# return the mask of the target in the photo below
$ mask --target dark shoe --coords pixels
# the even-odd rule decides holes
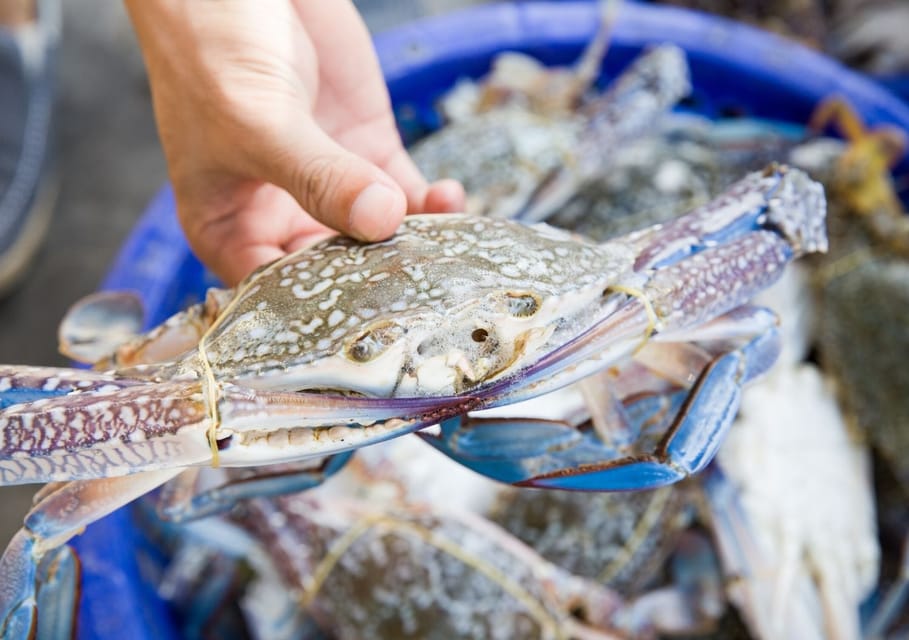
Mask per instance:
[[[12,31],[0,26],[0,296],[5,295],[21,279],[40,246],[49,225],[57,190],[51,159],[51,136],[55,69],[60,28],[60,6],[58,0],[40,0],[38,4],[38,19],[35,24]]]

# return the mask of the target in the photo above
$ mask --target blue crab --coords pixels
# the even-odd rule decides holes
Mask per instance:
[[[599,246],[545,226],[533,227],[464,215],[411,216],[392,240],[371,245],[334,237],[261,268],[233,292],[213,292],[204,305],[183,313],[122,350],[134,354],[186,341],[187,351],[169,362],[121,366],[105,372],[3,367],[0,384],[6,406],[0,414],[0,483],[49,482],[0,562],[2,628],[8,636],[26,635],[34,625],[35,563],[89,523],[191,468],[216,465],[245,467],[330,457],[327,462],[193,495],[191,481],[170,491],[179,512],[210,514],[250,495],[291,491],[312,486],[343,463],[347,451],[440,423],[442,431],[428,438],[456,460],[500,480],[531,485],[596,490],[659,486],[699,471],[711,460],[736,410],[742,385],[771,365],[778,349],[772,315],[745,305],[752,296],[778,278],[791,258],[825,248],[823,190],[803,173],[779,166],[745,177],[715,201],[671,223],[646,229]],[[649,364],[682,376],[692,393],[669,430],[620,447],[569,427],[551,429],[516,420],[478,424],[464,416],[468,411],[514,403],[561,387],[632,356],[649,358]]]
[[[475,514],[457,509],[421,506],[387,506],[323,493],[319,491],[249,502],[234,516],[271,558],[294,602],[334,637],[443,638],[586,638],[590,640],[616,640],[625,636],[623,628],[641,638],[640,629],[619,618],[626,605],[614,591],[551,565],[504,531]]]
[[[561,110],[538,112],[513,100],[501,106],[449,124],[411,147],[412,157],[423,173],[430,179],[453,178],[461,182],[467,191],[467,210],[471,213],[533,222],[545,219],[574,194],[580,186],[606,170],[622,145],[649,132],[655,120],[670,109],[691,90],[686,55],[677,47],[668,44],[656,47],[640,56],[619,76],[605,93],[570,111]],[[473,159],[468,164],[463,161],[466,156]]]

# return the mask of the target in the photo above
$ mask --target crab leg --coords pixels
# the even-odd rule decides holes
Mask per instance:
[[[788,243],[796,255],[827,250],[827,241],[825,228],[826,206],[823,188],[802,172],[783,165],[770,165],[764,171],[752,174],[734,184],[716,199],[676,219],[629,234],[624,239],[637,249],[635,268],[639,270],[673,264],[708,247],[761,229],[774,231]]]
[[[196,433],[203,434],[208,425],[208,418],[196,385],[175,383],[152,385],[124,381],[91,392],[75,393],[10,407],[0,412],[0,485],[95,478],[205,463],[212,457],[204,436],[192,437]]]
[[[120,345],[135,338],[141,331],[144,321],[144,312],[142,302],[137,293],[101,291],[90,295],[78,301],[68,309],[58,328],[58,349],[60,353],[79,362],[93,364],[112,356]]]
[[[30,632],[37,624],[37,569],[42,558],[49,552],[61,546],[88,524],[97,520],[160,485],[179,473],[180,469],[167,469],[122,477],[66,483],[44,497],[26,516],[23,528],[16,534],[0,559],[0,574],[5,578],[0,585],[0,638],[30,637]],[[72,588],[68,585],[58,585],[54,588]],[[45,597],[52,597],[49,592]]]
[[[102,291],[82,299],[69,309],[60,326],[58,333],[60,352],[77,361],[105,368],[119,367],[169,361],[195,346],[230,299],[233,291],[213,288],[207,291],[205,301],[194,305],[170,317],[163,323],[145,334],[138,333],[144,321],[141,300],[134,294],[127,292]]]
[[[92,372],[72,369],[45,367],[17,367],[0,365],[0,411],[12,406],[77,393],[107,392],[140,383],[135,381],[120,379],[113,374]]]
[[[46,554],[39,567],[37,580],[38,584],[37,602],[38,614],[38,626],[41,630],[41,636],[49,638],[63,638],[72,636],[78,606],[79,592],[78,586],[81,575],[81,568],[79,560],[72,548],[66,544]]]
[[[189,469],[179,478],[163,487],[158,504],[158,513],[171,522],[184,522],[222,513],[230,509],[243,500],[302,492],[318,486],[345,466],[354,453],[350,451],[319,460],[314,464],[310,462],[268,466],[256,469],[250,477],[236,477],[238,472],[228,473],[228,480],[222,484],[200,492],[197,485],[200,469]]]
[[[779,580],[767,579],[780,573],[778,561],[767,557],[754,534],[753,527],[743,510],[735,486],[725,478],[720,470],[714,467],[705,474],[704,490],[708,501],[713,530],[726,575],[735,577],[727,588],[728,596],[748,622],[749,628],[760,631],[761,637],[779,637],[820,640],[820,638],[831,637],[813,617],[809,587],[802,580],[790,585],[781,585]],[[774,619],[780,616],[766,616],[766,611],[773,609],[768,604],[777,601],[782,596],[788,604],[786,620]],[[779,623],[784,623],[785,634]]]

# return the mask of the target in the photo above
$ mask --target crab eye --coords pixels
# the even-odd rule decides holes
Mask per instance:
[[[472,340],[476,342],[481,343],[486,341],[488,337],[488,331],[482,328],[477,328],[472,332],[471,336]]]
[[[506,301],[507,307],[510,314],[517,317],[529,317],[536,313],[539,308],[539,301],[538,297],[530,293],[522,294],[507,294]]]
[[[347,348],[347,354],[350,359],[356,362],[365,363],[374,359],[380,355],[391,345],[395,342],[401,334],[401,329],[395,324],[384,324],[369,329],[353,341]]]

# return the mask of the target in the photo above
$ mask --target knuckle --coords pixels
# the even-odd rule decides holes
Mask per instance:
[[[293,182],[304,205],[310,212],[316,214],[327,213],[331,205],[331,194],[336,193],[340,183],[340,177],[336,168],[336,164],[329,156],[315,156],[300,164],[296,171]]]

